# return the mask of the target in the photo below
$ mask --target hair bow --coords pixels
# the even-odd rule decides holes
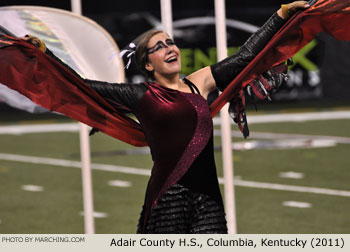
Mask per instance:
[[[131,63],[132,59],[132,55],[136,54],[135,53],[136,45],[134,43],[130,43],[129,46],[130,49],[125,49],[120,52],[120,58],[122,58],[125,54],[128,61],[126,65],[125,66],[126,69],[128,69]]]

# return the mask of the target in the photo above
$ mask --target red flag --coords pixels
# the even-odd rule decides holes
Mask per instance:
[[[144,135],[139,124],[130,118],[119,112],[117,108],[113,106],[100,96],[80,79],[59,63],[55,61],[32,45],[22,40],[0,35],[0,82],[19,92],[30,99],[37,104],[47,109],[59,112],[81,122],[98,129],[106,134],[125,142],[137,146],[143,146],[147,145]]]
[[[350,24],[350,0],[320,0],[302,12],[296,13],[275,35],[265,47],[243,70],[229,85],[217,99],[210,106],[211,112],[213,117],[218,113],[220,109],[236,95],[238,91],[252,80],[259,74],[284,61],[291,57],[314,38],[319,32],[325,32],[333,36],[339,40],[350,40],[350,34],[349,30]]]

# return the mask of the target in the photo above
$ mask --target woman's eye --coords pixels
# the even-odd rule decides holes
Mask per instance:
[[[175,45],[174,41],[168,41],[167,44],[170,45]]]
[[[159,49],[164,48],[162,45],[157,45],[154,49],[154,51],[158,51]]]
[[[170,46],[175,45],[174,41],[169,39],[165,41],[166,44],[163,43],[165,42],[160,41],[153,47],[149,49],[148,48],[148,53],[153,53],[159,50],[164,48],[168,48],[168,46]]]
[[[156,51],[160,49],[168,47],[162,42],[161,42],[159,43],[155,46],[154,51]]]

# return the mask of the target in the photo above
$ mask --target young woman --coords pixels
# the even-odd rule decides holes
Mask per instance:
[[[222,91],[240,71],[255,57],[290,16],[299,9],[309,7],[305,1],[298,1],[283,6],[255,33],[251,36],[238,52],[222,61],[199,70],[188,76],[184,79],[180,79],[181,61],[180,51],[173,41],[166,33],[157,30],[148,32],[137,45],[135,56],[138,67],[145,73],[150,80],[144,83],[115,85],[108,83],[83,79],[86,83],[108,102],[134,114],[137,118],[150,148],[154,164],[147,188],[144,204],[138,227],[138,233],[227,233],[224,208],[216,172],[213,147],[213,126],[207,100],[208,94],[217,88]],[[47,50],[41,41],[29,36],[27,40],[43,50],[51,57],[63,64],[57,57]]]

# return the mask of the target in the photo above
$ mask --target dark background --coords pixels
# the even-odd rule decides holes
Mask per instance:
[[[160,20],[160,0],[119,0],[115,1],[105,0],[94,0],[86,1],[82,0],[83,15],[87,16],[95,21],[105,28],[117,41],[119,46],[123,47],[132,40],[135,39],[134,34],[140,34],[152,27],[146,22],[140,22],[145,14],[151,14]],[[256,25],[261,26],[268,17],[275,11],[280,8],[281,3],[286,3],[290,1],[269,0],[237,1],[229,0],[225,1],[227,18],[233,18],[251,23]],[[172,0],[173,20],[195,16],[214,16],[214,0]],[[1,0],[0,6],[23,5],[33,5],[50,7],[63,9],[71,11],[71,0]]]

